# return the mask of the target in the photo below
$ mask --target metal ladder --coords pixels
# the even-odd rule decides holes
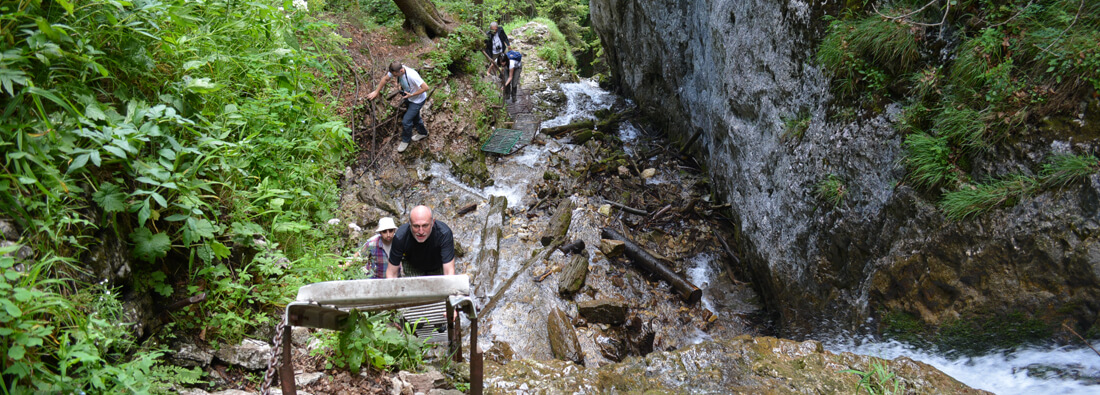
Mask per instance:
[[[343,330],[350,310],[356,309],[362,312],[396,310],[407,322],[418,323],[416,333],[418,337],[432,343],[448,342],[449,352],[456,362],[463,362],[461,346],[462,333],[460,321],[455,319],[456,310],[465,313],[470,322],[470,394],[481,394],[483,390],[483,354],[477,345],[478,321],[476,304],[471,297],[469,277],[465,275],[448,275],[444,276],[409,277],[394,279],[373,279],[320,282],[301,287],[294,302],[287,305],[282,336],[282,362],[279,373],[283,395],[297,394],[291,355],[290,335],[292,327],[297,326],[335,330]],[[446,333],[439,330],[444,323],[446,328]]]

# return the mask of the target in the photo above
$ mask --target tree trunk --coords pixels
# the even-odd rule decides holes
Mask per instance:
[[[444,37],[453,31],[453,27],[449,25],[450,21],[444,17],[442,15],[431,0],[393,0],[405,17],[403,28],[411,31],[420,37],[426,37],[430,39],[438,37]]]

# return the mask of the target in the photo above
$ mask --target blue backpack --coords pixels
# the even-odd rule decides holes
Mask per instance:
[[[516,62],[521,61],[522,57],[522,54],[517,51],[511,50],[510,50],[506,52],[506,54],[507,58],[513,60],[518,61]]]

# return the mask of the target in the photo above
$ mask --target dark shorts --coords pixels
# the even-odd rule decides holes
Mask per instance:
[[[420,272],[416,269],[410,265],[401,265],[404,270],[404,277],[434,276],[443,275],[443,268],[441,267],[437,269],[425,272]]]

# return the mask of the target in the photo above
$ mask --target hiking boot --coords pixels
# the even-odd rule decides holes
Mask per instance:
[[[419,141],[423,139],[429,137],[425,134],[416,134],[410,139],[413,141]]]
[[[408,148],[409,144],[410,143],[404,142],[402,142],[398,145],[397,150],[399,152],[403,152]]]

